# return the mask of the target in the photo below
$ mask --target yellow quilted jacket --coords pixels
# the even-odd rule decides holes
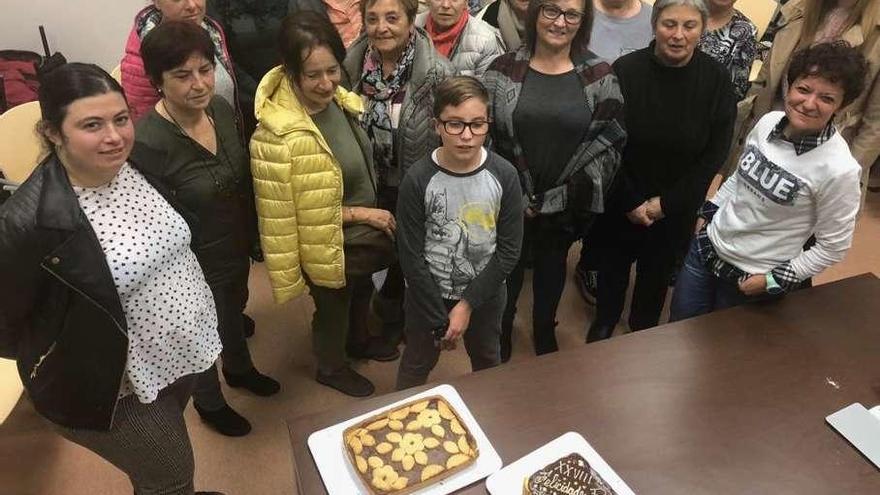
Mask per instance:
[[[314,284],[332,289],[345,286],[342,222],[343,179],[341,169],[328,144],[293,92],[281,66],[273,69],[264,76],[256,92],[255,113],[259,125],[250,142],[251,164],[262,248],[276,303],[283,303],[301,294],[305,286],[303,270]],[[359,96],[340,87],[336,91],[335,99],[342,109],[351,114],[361,114],[364,105]]]

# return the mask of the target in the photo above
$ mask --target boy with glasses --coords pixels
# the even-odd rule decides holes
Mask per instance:
[[[480,82],[470,76],[449,78],[437,88],[434,103],[435,130],[441,137],[442,145],[410,168],[400,187],[397,208],[399,257],[408,288],[405,303],[405,330],[407,344],[398,371],[397,390],[424,384],[439,358],[441,349],[454,349],[458,340],[462,338],[474,371],[500,364],[501,317],[506,303],[505,279],[518,261],[522,236],[522,195],[516,170],[509,162],[482,147],[489,129],[487,92]]]

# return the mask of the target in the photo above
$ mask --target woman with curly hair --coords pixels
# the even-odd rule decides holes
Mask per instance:
[[[784,293],[798,287],[800,283],[843,259],[851,244],[856,215],[859,205],[859,165],[833,121],[835,113],[859,97],[863,90],[867,64],[858,50],[843,43],[823,43],[799,52],[792,58],[786,81],[788,85],[784,111],[768,113],[759,121],[746,140],[736,171],[701,209],[697,232],[678,279],[672,303],[670,320],[674,321]],[[812,233],[817,244],[805,252],[802,247]]]
[[[771,50],[750,90],[739,106],[737,125],[734,134],[734,144],[727,167],[728,172],[732,171],[745,143],[747,136],[757,121],[768,112],[782,109],[789,88],[785,76],[795,51],[823,42],[845,41],[858,50],[869,61],[865,79],[866,90],[838,110],[833,119],[838,130],[849,145],[853,155],[862,168],[862,187],[866,187],[869,170],[880,154],[880,87],[877,83],[880,72],[880,3],[875,0],[791,0],[781,10],[781,29],[776,33]]]

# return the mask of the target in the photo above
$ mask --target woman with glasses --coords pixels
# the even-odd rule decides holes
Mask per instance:
[[[583,0],[532,1],[528,9],[527,42],[516,51],[497,58],[483,77],[490,95],[491,132],[496,151],[517,167],[526,199],[523,255],[508,279],[508,298],[502,325],[502,361],[510,358],[512,326],[526,262],[533,257],[533,336],[536,355],[558,350],[555,332],[557,307],[565,284],[567,254],[572,243],[581,236],[595,215],[603,211],[607,193],[619,166],[626,136],[622,123],[623,105],[617,81],[609,65],[587,51],[593,16],[593,3]]]
[[[724,66],[697,48],[709,12],[702,0],[658,0],[653,7],[652,20],[654,39],[648,47],[619,58],[614,64],[626,104],[627,141],[620,175],[606,213],[599,218],[591,234],[598,273],[597,313],[588,333],[587,342],[609,338],[621,316],[630,279],[631,264],[636,263],[636,278],[629,318],[630,329],[634,331],[657,326],[675,264],[684,255],[693,231],[698,207],[702,204],[709,184],[727,155],[735,113],[735,97],[729,72]]]
[[[219,335],[223,343],[222,370],[228,386],[243,388],[259,396],[273,395],[281,389],[277,381],[260,373],[254,366],[243,331],[242,312],[248,297],[249,254],[256,239],[256,222],[248,156],[239,136],[232,107],[215,93],[215,64],[210,37],[205,30],[194,24],[180,21],[161,23],[144,38],[141,50],[146,72],[163,97],[137,124],[137,141],[167,154],[165,162],[152,164],[155,174],[198,219],[195,251],[217,304]],[[204,421],[225,436],[242,436],[251,430],[250,424],[227,404],[221,391],[217,370],[212,367],[199,378],[193,396],[194,407]]]

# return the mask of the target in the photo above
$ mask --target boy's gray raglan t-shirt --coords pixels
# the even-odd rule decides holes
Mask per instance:
[[[466,299],[474,309],[498,293],[499,288],[518,260],[522,234],[522,195],[516,170],[510,163],[494,153],[483,150],[485,158],[481,166],[469,173],[459,174],[444,169],[436,163],[436,153],[419,161],[409,169],[400,189],[397,216],[401,262],[408,286],[414,292],[413,297],[430,299],[425,303],[433,308],[430,312],[439,318],[447,315],[442,301]]]

